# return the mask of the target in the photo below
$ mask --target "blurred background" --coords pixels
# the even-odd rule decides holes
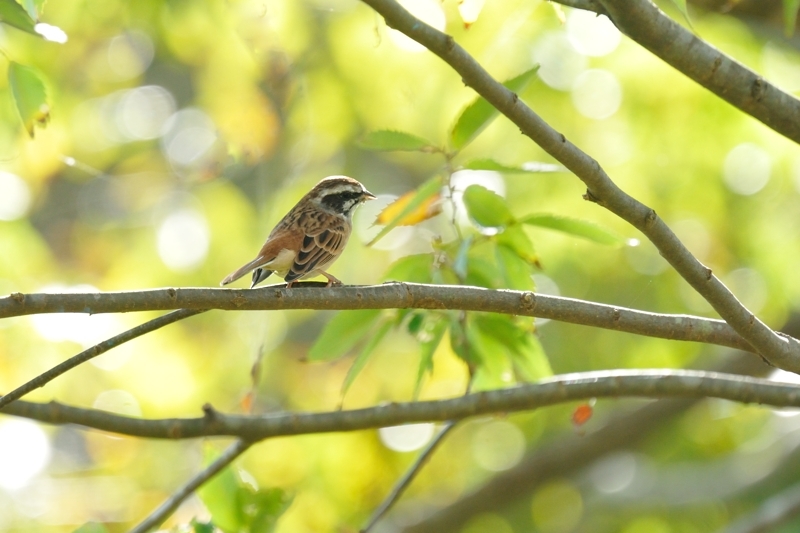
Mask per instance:
[[[46,3],[41,19],[66,31],[66,44],[43,41],[4,25],[0,29],[0,71],[12,60],[36,69],[46,81],[52,120],[31,139],[22,126],[3,74],[0,85],[0,293],[133,290],[160,287],[210,287],[254,256],[276,221],[322,177],[342,173],[356,178],[380,198],[356,212],[354,238],[330,272],[348,284],[381,283],[392,262],[457,237],[448,214],[395,230],[373,247],[363,245],[378,231],[371,225],[381,207],[444,170],[441,154],[372,152],[357,143],[369,130],[403,130],[444,146],[457,114],[476,97],[452,70],[429,52],[386,27],[381,18],[357,0],[66,1]],[[800,303],[800,153],[797,146],[708,93],[624,37],[604,18],[537,0],[409,0],[402,3],[431,25],[450,33],[497,79],[506,80],[540,63],[541,69],[520,96],[550,124],[599,161],[619,186],[658,212],[698,258],[715,271],[748,307],[774,328],[782,327]],[[602,449],[582,467],[558,469],[536,486],[518,490],[491,509],[464,513],[456,531],[687,533],[717,531],[791,485],[799,468],[800,420],[795,413],[713,400],[685,406],[671,417],[655,418],[642,437]],[[237,312],[212,311],[125,344],[30,394],[30,400],[60,402],[149,418],[199,416],[204,402],[226,412],[243,412],[249,399],[255,412],[335,410],[355,351],[333,362],[307,362],[309,348],[334,312]],[[0,416],[0,531],[72,531],[86,522],[103,522],[109,531],[123,531],[151,511],[229,441],[153,442]],[[437,429],[431,424],[375,431],[274,439],[258,444],[234,465],[237,483],[275,492],[286,505],[277,532],[357,531]],[[588,423],[573,427],[574,405],[466,422],[453,432],[379,530],[400,531],[451,505],[499,475],[511,473],[540,449],[584,442],[647,402],[599,401]],[[649,245],[603,246],[543,229],[527,228],[541,264],[533,277],[538,291],[651,311],[713,316],[710,309]],[[728,351],[537,320],[535,330],[555,374],[599,369],[706,367],[733,357]],[[800,90],[800,53],[783,31],[780,2],[689,5],[694,32],[790,93]],[[0,320],[0,390],[8,391],[84,348],[157,315],[142,313],[98,316],[44,315]],[[456,188],[477,182],[506,197],[516,217],[540,211],[592,221],[632,240],[642,237],[608,212],[580,198],[586,188],[569,173],[517,174],[462,170],[452,174]],[[346,409],[412,399],[419,362],[418,340],[400,327],[381,342],[343,399]],[[554,162],[501,116],[451,162],[455,171],[468,159],[491,158],[507,166]],[[445,338],[435,353],[433,374],[422,382],[420,399],[445,398],[463,393],[469,374]],[[188,500],[165,527],[209,519],[212,494]],[[259,357],[262,372],[253,397],[250,369]],[[661,7],[684,25],[682,15],[667,1]]]

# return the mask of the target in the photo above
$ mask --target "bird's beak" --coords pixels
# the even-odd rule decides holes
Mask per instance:
[[[364,190],[362,194],[363,200],[369,200],[376,199],[376,196],[373,194],[366,190]]]

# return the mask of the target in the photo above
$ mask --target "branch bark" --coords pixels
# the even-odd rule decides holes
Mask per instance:
[[[639,229],[656,247],[661,254],[698,293],[703,296],[724,320],[772,364],[800,374],[800,342],[781,337],[741,304],[711,270],[698,261],[653,210],[625,193],[610,179],[598,162],[582,151],[549,125],[513,93],[491,77],[485,69],[448,35],[433,28],[416,18],[393,0],[362,0],[382,16],[388,25],[420,43],[441,58],[459,74],[464,82],[519,127],[521,131],[585,183],[588,188],[585,198],[601,205]]]
[[[800,100],[778,88],[754,72],[699,38],[666,15],[648,0],[596,0],[620,31],[670,65],[719,97],[795,142],[800,144]]]
[[[712,397],[747,403],[756,403],[780,407],[800,407],[800,387],[792,384],[720,373],[683,370],[621,371],[617,370],[562,375],[534,384],[471,394],[452,399],[406,403],[392,403],[364,409],[315,413],[285,413],[251,416],[218,413],[209,406],[204,407],[205,416],[199,418],[146,420],[117,415],[101,411],[68,406],[53,402],[47,404],[18,401],[3,408],[0,412],[54,424],[77,424],[87,427],[131,436],[162,439],[182,439],[213,436],[234,436],[253,442],[277,436],[353,431],[412,423],[457,420],[482,415],[523,411],[574,401],[596,398],[696,398]]]
[[[277,310],[300,309],[334,310],[410,308],[425,309],[479,311],[536,317],[667,339],[708,343],[755,352],[751,345],[723,321],[685,315],[652,313],[575,299],[511,290],[492,290],[478,287],[433,285],[394,282],[376,286],[325,287],[322,283],[299,283],[287,290],[283,284],[256,289],[172,288],[125,292],[48,294],[15,294],[0,298],[0,318],[43,313],[104,313],[182,309],[193,310],[217,309],[224,310]]]

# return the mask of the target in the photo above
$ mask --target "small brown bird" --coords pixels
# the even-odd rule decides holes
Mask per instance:
[[[321,274],[328,279],[328,287],[342,282],[325,271],[339,256],[344,249],[352,230],[352,213],[359,204],[376,197],[357,180],[343,176],[330,176],[322,180],[294,206],[274,228],[256,258],[235,271],[221,281],[221,285],[227,285],[253,270],[251,288],[266,279],[274,272],[286,280],[288,289],[295,281]]]

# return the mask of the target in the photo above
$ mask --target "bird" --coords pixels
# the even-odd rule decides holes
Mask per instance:
[[[288,289],[297,281],[321,274],[328,279],[327,287],[343,283],[325,271],[343,252],[352,230],[352,215],[356,207],[368,200],[377,198],[358,181],[346,176],[329,176],[317,183],[282,219],[271,232],[255,259],[236,270],[220,282],[223,287],[252,271],[251,289],[274,273],[285,279]]]

